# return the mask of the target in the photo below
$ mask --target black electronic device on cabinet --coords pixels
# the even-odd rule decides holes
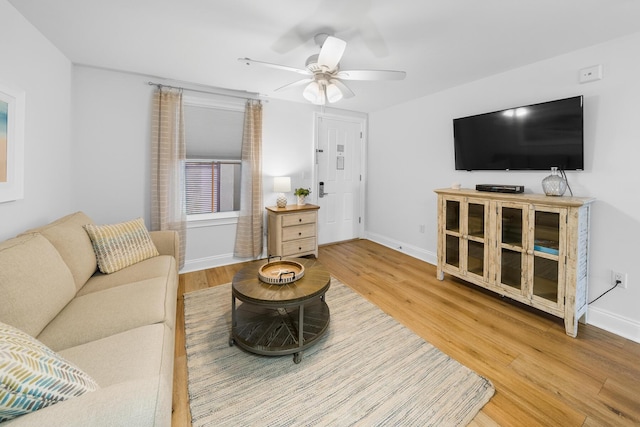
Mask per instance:
[[[524,193],[524,186],[520,185],[514,185],[482,184],[476,184],[476,191],[494,192],[505,193]]]

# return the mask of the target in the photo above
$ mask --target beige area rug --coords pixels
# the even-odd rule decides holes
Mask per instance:
[[[398,426],[455,426],[468,424],[495,393],[490,382],[438,350],[336,279],[333,280],[325,299],[332,313],[329,328],[325,336],[305,351],[301,363],[294,365],[292,356],[262,356],[246,352],[237,346],[229,346],[231,315],[231,288],[229,284],[184,294],[189,397],[193,426]]]

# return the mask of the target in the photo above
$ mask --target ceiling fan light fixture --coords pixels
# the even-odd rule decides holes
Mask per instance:
[[[343,94],[339,87],[332,80],[326,87],[326,97],[328,101],[328,102],[333,103],[337,102],[343,98]]]
[[[323,86],[316,81],[313,81],[306,86],[303,92],[303,97],[314,104],[323,105],[325,102],[325,95]]]

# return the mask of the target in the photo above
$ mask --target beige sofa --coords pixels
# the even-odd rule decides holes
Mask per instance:
[[[178,274],[175,257],[178,252],[178,238],[175,232],[149,232],[160,255],[134,264],[112,274],[103,274],[98,271],[95,253],[90,239],[82,225],[94,222],[82,212],[77,212],[40,228],[31,230],[0,244],[0,321],[31,335],[85,372],[96,381],[100,388],[5,422],[2,426],[171,426],[172,386]]]

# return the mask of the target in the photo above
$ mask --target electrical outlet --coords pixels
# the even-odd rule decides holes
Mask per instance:
[[[611,280],[612,282],[612,286],[617,284],[618,287],[626,289],[627,287],[627,275],[628,274],[619,272],[612,270],[612,276]]]
[[[426,225],[422,224],[419,227],[419,232],[421,233],[425,233],[425,226]]]

